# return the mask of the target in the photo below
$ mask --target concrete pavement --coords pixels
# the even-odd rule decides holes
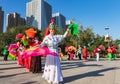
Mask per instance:
[[[64,84],[120,84],[120,59],[115,60],[111,61],[109,61],[106,59],[102,59],[99,61],[97,62],[94,58],[92,59],[87,60],[89,61],[77,60],[77,59],[73,61],[61,61],[62,70],[64,78]],[[40,73],[34,74],[30,72],[25,68],[17,65],[17,61],[3,61],[3,57],[0,57],[0,84],[49,84],[40,76],[42,76],[42,72]],[[43,60],[43,64],[44,66],[44,62]]]

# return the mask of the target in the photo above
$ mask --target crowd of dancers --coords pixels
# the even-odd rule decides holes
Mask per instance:
[[[106,48],[102,45],[96,46],[93,51],[93,52],[90,53],[86,46],[81,47],[81,45],[78,45],[78,49],[77,50],[73,45],[72,47],[74,47],[74,48],[71,48],[71,46],[70,47],[67,46],[65,50],[66,50],[68,56],[68,60],[74,60],[74,58],[78,58],[80,60],[88,60],[88,58],[94,58],[92,57],[96,58],[96,61],[99,61],[101,59],[99,58],[103,56],[108,58],[108,60],[112,61],[113,60],[117,60],[115,59],[119,57],[119,53],[117,47],[114,45],[109,46]]]
[[[10,60],[18,60],[17,63],[18,65],[26,67],[30,72],[37,73],[41,71],[42,71],[41,64],[41,56],[45,57],[46,59],[45,65],[42,78],[43,77],[46,81],[47,80],[48,83],[52,83],[59,84],[59,82],[63,82],[63,77],[61,69],[59,54],[58,49],[59,44],[67,35],[69,31],[69,27],[64,34],[65,35],[55,35],[55,27],[56,29],[55,21],[56,20],[52,19],[50,24],[49,24],[47,29],[43,40],[41,42],[39,39],[37,35],[37,31],[33,28],[30,28],[25,31],[25,35],[20,33],[21,34],[16,35],[16,39],[19,40],[15,43],[10,45],[8,48],[8,52],[5,51],[7,48],[5,48],[4,52],[4,58],[6,62],[7,60],[7,55]]]
[[[25,31],[25,34],[22,34],[20,33],[16,35],[17,42],[13,44],[12,43],[9,47],[7,45],[4,49],[3,56],[4,54],[4,60],[7,61],[8,59],[8,58],[12,60],[18,60],[17,63],[18,65],[26,67],[30,72],[34,73],[38,73],[42,71],[41,60],[41,56],[45,57],[46,59],[45,65],[42,77],[49,83],[53,83],[58,84],[59,82],[63,82],[63,75],[61,69],[60,61],[60,57],[58,56],[62,55],[64,56],[63,54],[59,53],[59,49],[61,49],[58,47],[60,43],[67,35],[69,31],[75,25],[76,27],[76,24],[71,24],[67,29],[64,34],[65,35],[55,35],[55,27],[56,29],[55,21],[56,20],[52,19],[50,24],[49,24],[47,29],[46,30],[45,35],[43,40],[40,40],[38,35],[37,37],[37,32],[34,28],[30,28]],[[76,53],[80,61],[82,58],[81,56],[83,56],[83,59],[86,60],[90,54],[88,51],[86,46],[83,47],[83,50],[79,44],[78,49],[77,49],[73,46],[67,46],[65,50],[66,50],[68,56],[68,60],[74,60]],[[113,56],[115,60],[117,56],[117,51],[115,46],[111,46],[113,47],[108,47],[107,51],[109,60],[113,60],[112,59]],[[96,60],[99,61],[100,56],[99,54],[101,50],[99,47],[96,47],[94,51],[96,56]],[[75,34],[77,33],[76,31]],[[6,48],[8,47],[8,49]]]

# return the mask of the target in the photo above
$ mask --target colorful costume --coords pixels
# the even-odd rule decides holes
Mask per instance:
[[[117,58],[117,50],[116,46],[113,46],[111,47],[112,51],[112,56],[114,60]]]
[[[74,56],[76,51],[76,48],[73,46],[69,46],[68,48],[68,52],[70,56],[70,59],[73,60],[74,60]]]
[[[63,81],[63,76],[61,71],[60,60],[59,56],[57,56],[59,55],[55,56],[48,54],[46,58],[46,64],[45,62],[44,72],[42,77],[46,79],[48,81],[54,83],[58,83],[62,81]],[[46,46],[50,49],[50,51],[57,53],[58,53],[58,45],[66,35],[67,33],[67,32],[63,35],[52,35],[50,34],[46,36],[45,37],[42,43],[40,44]]]
[[[84,49],[82,51],[84,60],[87,60],[88,54],[86,47],[84,47]]]
[[[4,60],[7,61],[8,56],[9,52],[6,46],[5,48],[4,46],[3,50]]]
[[[18,49],[18,65],[24,66],[24,60],[22,56],[25,50],[25,48],[21,43]]]
[[[111,61],[112,59],[112,49],[109,47],[108,46],[107,52],[108,54],[107,55],[109,60]]]
[[[97,46],[95,49],[96,60],[99,61],[100,55],[99,54],[100,50]]]
[[[8,47],[9,55],[8,56],[10,60],[16,60],[17,52],[18,47],[17,44],[10,44],[9,49]]]
[[[38,32],[33,29],[34,28],[29,28],[29,29],[25,31],[26,35],[30,38],[34,38],[36,33]]]

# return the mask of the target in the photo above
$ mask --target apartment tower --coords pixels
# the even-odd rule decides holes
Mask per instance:
[[[66,20],[65,16],[61,15],[63,14],[58,13],[54,13],[53,15],[52,13],[52,18],[56,20],[56,25],[57,23],[58,28],[66,28]]]
[[[7,14],[6,23],[7,30],[13,27],[19,26],[23,26],[26,25],[26,21],[25,18],[21,18],[20,15],[21,14],[15,13],[11,14]]]
[[[0,5],[0,33],[3,33],[3,29],[4,19],[4,11],[2,11],[2,7]]]
[[[39,30],[47,28],[47,27],[50,22],[50,20],[52,16],[52,9],[51,5],[50,5],[44,0],[33,0],[29,2],[26,4],[26,18],[27,24],[26,22],[27,26],[33,26],[39,29]]]

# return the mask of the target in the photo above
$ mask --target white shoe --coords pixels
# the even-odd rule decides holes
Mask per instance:
[[[53,83],[49,80],[46,81],[50,84],[51,84]]]
[[[53,82],[53,84],[60,84],[57,82]]]

